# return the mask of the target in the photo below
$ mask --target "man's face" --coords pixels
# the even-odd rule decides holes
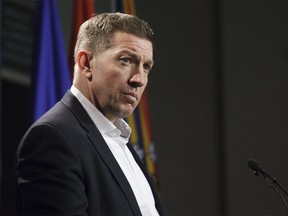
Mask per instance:
[[[101,53],[94,55],[91,64],[92,77],[89,85],[89,89],[92,102],[109,120],[113,122],[117,119],[121,118],[125,118],[132,114],[133,111],[138,104],[148,81],[148,75],[153,65],[153,50],[152,43],[149,41],[138,37],[134,35],[121,32],[116,32],[114,35],[114,45]]]

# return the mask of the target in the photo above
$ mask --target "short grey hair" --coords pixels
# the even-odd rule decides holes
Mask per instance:
[[[85,49],[94,52],[96,51],[99,52],[103,51],[113,46],[114,33],[119,32],[123,32],[127,33],[132,34],[141,38],[146,39],[152,43],[153,46],[154,41],[153,37],[154,33],[150,27],[147,22],[139,18],[134,15],[130,15],[117,12],[118,13],[104,13],[96,15],[92,17],[81,25],[79,31],[75,47],[74,54],[74,58],[80,50]]]

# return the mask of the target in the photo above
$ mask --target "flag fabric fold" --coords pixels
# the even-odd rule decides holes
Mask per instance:
[[[34,43],[33,64],[34,65],[33,72],[33,78],[32,78],[35,95],[34,112],[34,121],[38,118],[56,103],[65,93],[71,85],[71,80],[68,65],[66,52],[62,35],[57,6],[55,0],[38,0],[34,3],[36,4],[35,19],[36,20],[35,27]]]
[[[77,37],[78,32],[81,25],[84,22],[90,18],[95,14],[95,8],[93,0],[74,0],[74,10],[73,15],[74,13],[73,22],[71,36],[70,53],[69,60],[69,64],[71,73],[71,77],[73,77],[74,65],[74,48],[76,43]]]

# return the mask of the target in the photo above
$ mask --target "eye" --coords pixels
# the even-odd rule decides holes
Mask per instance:
[[[152,66],[149,64],[144,64],[143,67],[144,69],[147,73],[151,71],[150,70],[152,69]]]
[[[124,63],[132,63],[133,62],[132,58],[128,57],[121,57],[119,60]]]

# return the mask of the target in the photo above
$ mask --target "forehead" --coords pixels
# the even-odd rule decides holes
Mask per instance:
[[[152,58],[153,54],[153,47],[152,42],[146,39],[139,37],[135,35],[123,32],[116,32],[115,34],[114,32],[113,43],[113,47],[123,48],[127,48],[133,50],[133,51],[137,51],[147,55],[151,58]]]

